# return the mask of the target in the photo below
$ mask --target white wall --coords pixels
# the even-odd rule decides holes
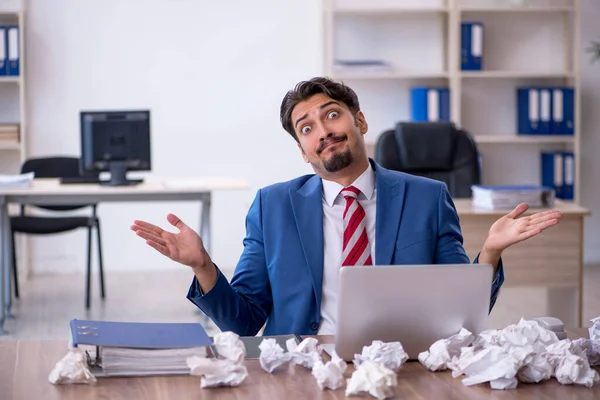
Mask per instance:
[[[320,1],[240,0],[220,1],[174,0],[30,0],[28,6],[26,37],[27,87],[29,114],[29,155],[36,156],[79,152],[78,112],[85,109],[149,108],[152,112],[152,138],[153,176],[241,176],[251,181],[252,189],[246,192],[216,193],[213,204],[213,260],[227,269],[234,267],[242,249],[245,215],[258,187],[312,172],[302,160],[292,138],[279,125],[279,106],[283,95],[298,81],[319,74],[322,63]],[[129,228],[134,219],[146,219],[165,226],[167,212],[174,212],[196,228],[199,223],[199,207],[194,203],[120,204],[101,204],[105,268],[125,270],[174,267],[171,262],[145,245]],[[84,271],[86,234],[82,231],[59,236],[34,239],[33,256],[34,271]]]
[[[196,1],[192,0],[29,0],[26,36],[29,150],[31,156],[65,153],[78,154],[78,112],[84,109],[151,108],[153,121],[153,176],[244,176],[252,182],[252,189],[247,192],[218,193],[214,198],[213,259],[222,267],[233,268],[242,249],[245,213],[258,187],[312,172],[302,161],[293,141],[279,126],[279,105],[284,93],[298,81],[322,73],[322,49],[321,0]],[[103,242],[106,268],[126,270],[175,267],[146,246],[128,229],[134,217],[164,224],[166,212],[175,212],[195,227],[199,222],[199,210],[195,204],[160,203],[156,204],[103,204],[100,209],[104,231]],[[591,208],[593,216],[586,221],[585,262],[600,262],[600,196],[595,186],[594,172],[600,168],[600,160],[595,153],[599,147],[600,64],[590,66],[588,55],[582,52],[583,130],[583,205]],[[85,263],[85,233],[80,232],[34,240],[33,257],[35,271],[83,271]],[[596,0],[582,0],[582,48],[592,39],[600,39],[600,8]],[[361,99],[365,109],[381,114],[382,99],[369,97],[366,89]],[[373,137],[385,127],[374,122]],[[408,110],[399,110],[400,115],[408,114]]]
[[[581,161],[582,191],[582,205],[591,209],[592,215],[586,218],[584,237],[584,263],[600,264],[600,190],[598,184],[598,171],[600,171],[600,158],[598,154],[600,146],[600,63],[591,63],[589,54],[585,52],[591,40],[600,40],[600,27],[598,23],[600,19],[600,3],[596,0],[581,0],[581,29],[582,51],[581,58],[582,126],[582,157]]]

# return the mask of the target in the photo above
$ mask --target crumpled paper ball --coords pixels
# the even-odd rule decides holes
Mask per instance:
[[[262,369],[270,373],[272,373],[284,364],[290,361],[291,357],[289,353],[285,353],[284,349],[278,344],[274,338],[265,338],[259,345],[260,352],[259,361]]]
[[[226,386],[239,386],[248,375],[247,369],[244,364],[245,356],[245,347],[238,335],[232,332],[223,332],[216,335],[213,339],[213,343],[220,358],[205,358],[196,356],[188,357],[186,361],[192,375],[201,376],[200,387],[207,388]]]
[[[291,338],[286,341],[286,345],[289,355],[289,360],[292,364],[301,365],[306,368],[312,369],[315,362],[321,359],[322,348],[316,338],[309,337],[304,339],[298,344],[297,344],[295,339]]]
[[[371,361],[381,365],[395,372],[399,370],[404,362],[408,359],[408,355],[404,350],[400,342],[385,342],[377,340],[374,340],[370,346],[364,346],[361,354],[355,354],[353,362],[354,366],[358,368],[363,363],[367,361]]]
[[[337,354],[334,350],[331,355],[331,359],[324,364],[320,358],[315,361],[312,370],[312,374],[316,379],[318,385],[321,390],[328,389],[335,390],[342,387],[345,383],[344,374],[347,368],[347,363],[337,355]]]
[[[452,359],[460,354],[462,348],[470,345],[476,337],[469,330],[462,328],[458,333],[446,339],[440,339],[430,346],[429,350],[422,352],[418,355],[418,359],[429,371],[442,371],[448,369],[447,365]]]
[[[365,392],[378,399],[381,400],[394,396],[395,387],[397,386],[397,373],[378,363],[370,360],[366,360],[359,365],[348,381],[345,393],[346,396],[359,395]]]
[[[56,384],[92,384],[97,382],[96,378],[90,371],[87,360],[87,354],[82,350],[78,348],[70,348],[67,354],[55,364],[55,366],[49,375],[49,382]]]

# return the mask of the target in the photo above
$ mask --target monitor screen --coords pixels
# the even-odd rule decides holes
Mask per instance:
[[[93,111],[85,111],[80,114],[81,124],[81,164],[82,174],[98,173],[104,171],[109,171],[113,174],[124,174],[128,171],[151,171],[150,140],[150,111],[109,111],[105,112]]]

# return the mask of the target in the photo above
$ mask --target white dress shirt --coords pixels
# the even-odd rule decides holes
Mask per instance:
[[[347,202],[339,192],[345,187],[333,181],[322,180],[323,188],[322,200],[323,208],[324,261],[321,310],[321,319],[318,334],[336,334],[337,305],[338,297],[338,274],[342,263],[343,241],[343,213]],[[375,262],[376,191],[375,184],[375,172],[370,165],[351,185],[360,190],[358,200],[366,212],[366,225],[373,265]]]

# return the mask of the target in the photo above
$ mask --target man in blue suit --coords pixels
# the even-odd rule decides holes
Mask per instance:
[[[200,236],[173,214],[167,216],[168,221],[180,231],[174,234],[143,221],[135,221],[132,229],[151,246],[174,261],[190,266],[195,274],[187,297],[212,319],[222,331],[232,331],[240,335],[256,335],[266,322],[264,334],[335,334],[337,300],[337,275],[342,265],[370,265],[468,263],[457,213],[446,186],[442,182],[384,169],[368,157],[364,140],[368,125],[355,92],[349,87],[325,78],[315,78],[300,83],[284,97],[281,107],[281,121],[284,128],[296,141],[305,162],[310,163],[315,173],[260,189],[247,215],[244,248],[231,282],[227,280],[204,249]],[[520,217],[527,209],[525,202],[493,224],[483,247],[474,263],[490,263],[494,268],[494,280],[490,291],[492,308],[504,279],[501,254],[507,247],[538,234],[559,221],[561,213],[555,210]],[[344,189],[355,193],[355,198],[349,199],[340,193]]]

